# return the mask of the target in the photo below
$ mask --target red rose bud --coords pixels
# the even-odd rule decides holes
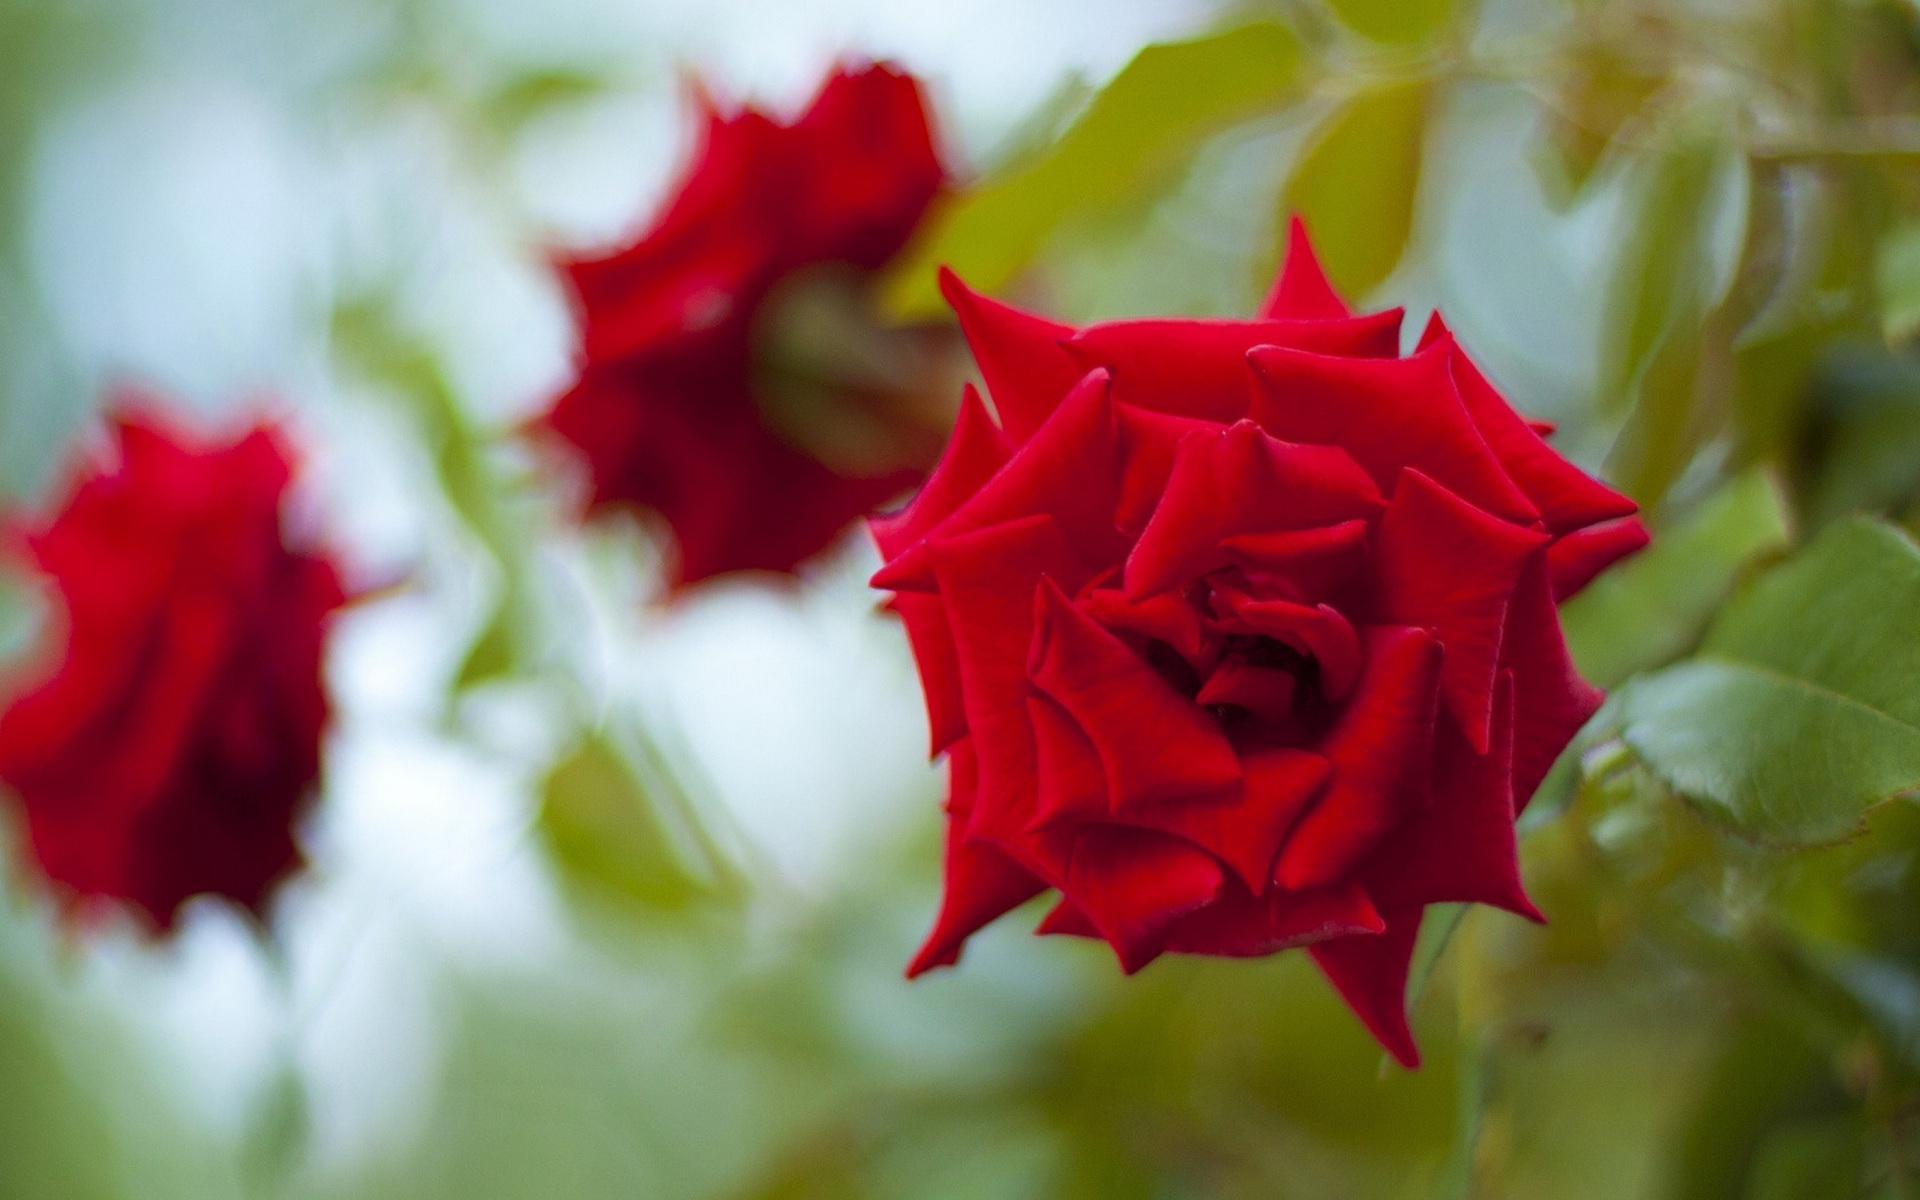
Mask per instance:
[[[945,896],[936,926],[908,973],[953,963],[973,931],[1049,888],[1059,893],[1039,932],[1104,938],[1131,972],[1166,951],[1248,957],[1304,945],[1375,1036],[1404,1064],[1418,1063],[1403,1000],[1409,961],[1424,905],[1474,901],[1540,919],[1518,876],[1514,822],[1551,762],[1602,699],[1569,662],[1554,600],[1645,540],[1632,503],[1568,464],[1514,411],[1435,320],[1415,354],[1399,356],[1399,311],[1354,317],[1332,292],[1297,224],[1284,272],[1257,320],[1122,320],[1075,331],[944,283],[993,399],[968,393],[945,458],[907,509],[872,524],[887,563],[874,582],[893,591],[923,679],[934,744],[951,762]]]
[[[280,523],[291,463],[275,431],[262,426],[225,445],[196,441],[147,414],[117,419],[115,456],[90,463],[60,513],[24,538],[26,555],[51,581],[62,619],[50,622],[42,675],[0,712],[0,776],[21,802],[31,858],[71,903],[121,900],[142,911],[158,931],[170,930],[185,899],[204,892],[227,897],[258,914],[270,889],[300,863],[291,828],[315,787],[328,708],[320,671],[328,617],[344,600],[334,564],[288,546]]]
[[[703,146],[661,216],[638,242],[610,256],[566,265],[582,326],[579,376],[542,422],[581,453],[591,476],[589,512],[637,506],[664,516],[677,542],[676,587],[735,569],[787,571],[827,546],[846,525],[918,482],[941,448],[963,359],[951,334],[931,329],[886,329],[869,312],[865,282],[902,249],[941,188],[944,176],[917,81],[886,65],[834,73],[798,120],[784,125],[749,107],[731,116],[707,110]]]

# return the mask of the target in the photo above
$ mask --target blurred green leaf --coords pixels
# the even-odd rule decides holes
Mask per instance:
[[[1833,842],[1857,831],[1868,808],[1920,786],[1920,638],[1920,551],[1896,529],[1857,518],[1839,524],[1731,602],[1711,626],[1698,657],[1633,683],[1616,695],[1618,725],[1628,746],[1672,787],[1691,798],[1709,816],[1747,837],[1788,848]]]
[[[634,762],[602,734],[592,734],[550,771],[542,786],[538,826],[557,864],[569,880],[630,909],[673,913],[731,893],[733,881],[728,865],[700,828],[691,807],[664,773],[638,771]]]
[[[1562,621],[1573,656],[1583,675],[1601,687],[1611,688],[1635,673],[1667,663],[1691,648],[1742,572],[1752,563],[1785,549],[1790,543],[1788,517],[1780,490],[1767,472],[1755,468],[1726,484],[1683,523],[1660,531],[1648,548],[1606,573],[1561,607]]]
[[[1794,1122],[1774,1131],[1761,1146],[1750,1168],[1744,1200],[1851,1200],[1859,1195],[1863,1135],[1858,1118],[1849,1114]]]
[[[525,72],[509,79],[484,99],[481,106],[486,123],[497,131],[510,136],[546,114],[587,101],[605,93],[610,81],[602,75],[585,70],[547,69]]]
[[[1099,92],[1081,116],[1044,155],[983,182],[935,214],[913,247],[889,269],[881,291],[884,307],[898,319],[922,319],[942,312],[935,268],[947,264],[976,288],[991,291],[1004,286],[1039,253],[1052,232],[1071,220],[1124,203],[1144,179],[1187,160],[1209,134],[1290,102],[1300,93],[1305,59],[1299,39],[1285,25],[1260,21],[1194,40],[1147,46]]]
[[[1283,226],[1295,213],[1305,220],[1321,261],[1334,285],[1348,298],[1362,297],[1388,277],[1400,260],[1411,235],[1427,126],[1434,95],[1433,85],[1425,79],[1380,84],[1361,91],[1338,108],[1312,136],[1285,187],[1279,215]]]
[[[1799,460],[1801,506],[1810,527],[1816,528],[1854,512],[1896,515],[1911,508],[1920,485],[1920,361],[1874,343],[1829,346],[1810,379],[1794,449]]]
[[[1732,285],[1745,233],[1750,183],[1746,159],[1716,130],[1677,133],[1637,163],[1628,184],[1627,222],[1607,305],[1598,387],[1602,408],[1629,413],[1607,463],[1609,477],[1646,506],[1655,504],[1679,476],[1712,429],[1716,379],[1705,370],[1731,349],[1732,331],[1713,327],[1710,319]]]
[[[1551,75],[1554,93],[1542,115],[1541,138],[1529,157],[1550,201],[1563,207],[1579,197],[1628,124],[1641,118],[1649,103],[1666,84],[1672,64],[1659,54],[1662,42],[1651,38],[1629,50],[1626,44],[1602,39],[1574,46]]]
[[[1329,6],[1344,25],[1367,38],[1388,44],[1419,44],[1433,41],[1452,24],[1458,8],[1469,5],[1456,5],[1455,0],[1327,0]]]
[[[1889,341],[1904,342],[1920,334],[1920,219],[1900,226],[1889,232],[1880,244],[1875,269],[1876,281],[1880,298],[1882,330]]]

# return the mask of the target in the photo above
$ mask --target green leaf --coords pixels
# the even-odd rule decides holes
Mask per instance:
[[[1898,531],[1872,520],[1843,521],[1731,602],[1713,624],[1697,658],[1637,681],[1615,696],[1615,721],[1627,745],[1670,786],[1692,799],[1712,819],[1752,839],[1791,848],[1834,842],[1855,833],[1869,808],[1920,786],[1920,588],[1920,551]]]
[[[1457,9],[1453,0],[1328,0],[1329,6],[1341,22],[1354,31],[1370,39],[1384,43],[1407,45],[1431,42],[1452,25]]]
[[[1607,464],[1609,477],[1649,507],[1665,494],[1712,430],[1715,380],[1702,368],[1714,359],[1711,332],[1730,350],[1732,331],[1710,329],[1710,319],[1731,287],[1744,241],[1750,189],[1748,163],[1716,129],[1678,132],[1637,164],[1629,181],[1628,222],[1610,290],[1602,341],[1599,399],[1603,408],[1630,413]]]
[[[648,772],[645,780],[631,759],[602,734],[592,734],[552,769],[542,785],[538,827],[555,861],[569,881],[623,907],[648,912],[676,912],[731,892],[732,870],[706,836],[689,805],[665,772]]]
[[[1612,688],[1633,674],[1670,662],[1696,644],[1716,609],[1749,564],[1786,549],[1790,542],[1786,504],[1771,476],[1756,468],[1727,483],[1682,524],[1660,531],[1648,548],[1606,573],[1561,607],[1561,616],[1569,647],[1582,674],[1601,687]]]
[[[1426,130],[1435,90],[1426,79],[1386,83],[1363,90],[1339,107],[1312,136],[1282,194],[1281,227],[1296,213],[1305,221],[1329,278],[1346,297],[1364,296],[1390,275],[1401,258],[1411,236]]]
[[[1258,21],[1195,40],[1147,46],[1098,93],[1081,116],[1044,155],[983,182],[934,215],[913,247],[890,268],[880,290],[885,309],[899,320],[922,319],[942,312],[935,268],[945,263],[982,291],[1003,287],[1039,253],[1054,231],[1073,220],[1124,204],[1145,179],[1185,162],[1206,137],[1230,125],[1291,102],[1301,92],[1304,57],[1300,41],[1285,25]]]
[[[1875,274],[1880,299],[1882,330],[1889,341],[1904,342],[1920,334],[1920,220],[1903,225],[1889,232],[1879,246]]]

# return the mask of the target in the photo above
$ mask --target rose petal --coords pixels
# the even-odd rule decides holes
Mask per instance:
[[[1582,679],[1568,652],[1551,590],[1545,557],[1538,557],[1523,574],[1511,597],[1509,618],[1499,664],[1514,676],[1516,713],[1513,780],[1516,809],[1523,812],[1550,767],[1572,737],[1600,707],[1605,695]]]
[[[1003,433],[993,424],[975,387],[966,384],[954,432],[941,459],[910,503],[897,513],[870,518],[869,525],[883,558],[894,559],[968,500],[1007,463],[1012,451]]]
[[[1464,407],[1451,374],[1451,339],[1446,339],[1403,359],[1343,359],[1277,347],[1261,347],[1249,353],[1258,383],[1251,409],[1254,419],[1274,437],[1288,441],[1341,447],[1364,467],[1383,491],[1392,490],[1402,469],[1414,466],[1485,511],[1525,524],[1538,520],[1539,512],[1509,478]]]
[[[1060,345],[1074,333],[1073,329],[1008,306],[972,291],[953,272],[943,267],[938,278],[942,294],[955,313],[984,379],[1001,424],[1014,444],[1024,443],[1045,422],[1076,382],[1087,373]]]
[[[1425,804],[1431,771],[1431,747],[1438,691],[1440,647],[1423,629],[1378,626],[1365,632],[1367,662],[1363,675],[1334,728],[1318,749],[1332,762],[1332,780],[1289,837],[1279,856],[1273,881],[1290,890],[1305,890],[1337,882],[1398,823]]]
[[[1035,747],[1027,712],[1027,651],[1033,640],[1034,591],[1042,576],[1057,576],[1076,586],[1085,573],[1052,518],[1042,515],[930,543],[931,560],[953,639],[967,724],[979,761],[979,799],[969,825],[970,835],[990,838],[1017,858],[1031,852],[1023,836],[1034,810]],[[1035,863],[1022,856],[1023,864],[1045,876]]]
[[[1062,344],[1084,369],[1106,368],[1114,378],[1118,402],[1166,413],[1227,424],[1248,417],[1249,398],[1245,354],[1255,346],[1280,346],[1345,357],[1392,357],[1398,353],[1402,310],[1396,309],[1370,315],[1332,320],[1256,321],[1166,318],[1107,322],[1087,327]]]
[[[1546,533],[1509,524],[1481,511],[1411,467],[1404,472],[1374,544],[1374,613],[1380,621],[1429,629],[1445,651],[1440,684],[1443,702],[1478,751],[1486,750],[1490,707],[1510,596],[1522,572],[1549,540]]]
[[[1581,530],[1562,536],[1547,551],[1555,602],[1562,602],[1579,592],[1599,574],[1615,562],[1644,548],[1650,541],[1650,534],[1638,518],[1629,518]]]
[[[1350,317],[1350,310],[1329,282],[1318,260],[1302,219],[1296,214],[1289,221],[1287,249],[1281,270],[1272,289],[1259,309],[1259,316],[1270,319],[1332,320]]]
[[[956,747],[950,762],[950,796],[954,812],[949,816],[946,840],[943,899],[932,930],[907,969],[909,979],[935,967],[957,963],[966,940],[979,929],[1045,890],[1046,885],[993,846],[967,838],[965,827],[976,777],[972,747],[964,742]]]
[[[1386,914],[1386,929],[1378,935],[1336,938],[1311,945],[1307,949],[1328,979],[1376,1039],[1405,1069],[1417,1068],[1421,1059],[1407,1019],[1405,995],[1408,973],[1422,915],[1419,909]]]
[[[1455,731],[1443,726],[1435,744],[1434,802],[1397,828],[1370,857],[1362,870],[1367,890],[1381,907],[1398,910],[1445,902],[1489,904],[1535,921],[1545,921],[1526,893],[1519,874],[1512,786],[1512,736],[1515,719],[1511,673],[1502,673],[1496,693],[1491,743],[1486,754],[1478,753]]]
[[[1371,479],[1343,452],[1334,447],[1295,445],[1276,440],[1249,421],[1214,432],[1192,434],[1181,442],[1162,500],[1126,559],[1125,592],[1134,599],[1177,588],[1227,564],[1226,538],[1251,533],[1317,528],[1373,515],[1382,505]]]
[[[1029,673],[1033,683],[1071,715],[1095,747],[1106,772],[1110,799],[1116,811],[1143,803],[1212,792],[1236,784],[1241,776],[1239,758],[1209,715],[1177,691],[1120,640],[1078,609],[1051,580],[1044,580],[1035,601]]]
[[[1451,337],[1437,311],[1422,336],[1421,347],[1444,341],[1452,346],[1451,369],[1462,401],[1488,445],[1510,477],[1533,502],[1551,533],[1562,534],[1600,522],[1629,516],[1638,510],[1635,502],[1598,482],[1548,446],[1531,426],[1512,407]]]
[[[1115,819],[1182,838],[1208,851],[1235,872],[1244,889],[1266,892],[1276,854],[1295,822],[1319,792],[1329,775],[1329,764],[1317,754],[1288,748],[1269,748],[1249,753],[1243,760],[1244,779],[1242,787],[1213,795],[1134,807]]]
[[[1089,827],[1081,833],[1062,892],[1112,946],[1125,972],[1132,975],[1161,953],[1160,934],[1172,921],[1207,904],[1218,894],[1225,877],[1221,865],[1211,856],[1183,840],[1144,830],[1111,825]]]
[[[1299,893],[1274,888],[1259,896],[1231,885],[1217,902],[1175,922],[1163,936],[1166,951],[1241,957],[1258,956],[1350,936],[1362,937],[1382,932],[1386,926],[1365,890],[1351,882]]]

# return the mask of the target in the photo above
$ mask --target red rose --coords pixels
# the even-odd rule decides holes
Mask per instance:
[[[786,571],[823,548],[849,523],[922,479],[952,410],[939,414],[931,443],[896,392],[911,391],[923,349],[913,334],[869,328],[858,295],[861,283],[902,249],[944,181],[918,83],[888,66],[832,74],[804,114],[786,126],[749,107],[730,117],[708,109],[703,147],[661,217],[640,241],[608,257],[567,264],[583,327],[578,380],[545,417],[545,425],[579,449],[591,472],[590,510],[637,505],[661,513],[676,535],[678,585],[740,568]],[[821,448],[859,423],[877,444],[837,456]],[[810,324],[791,329],[796,306]]]
[[[887,564],[874,583],[894,590],[924,682],[935,750],[951,760],[945,901],[910,974],[953,963],[974,930],[1050,887],[1061,894],[1039,931],[1105,938],[1129,972],[1167,951],[1246,957],[1304,945],[1363,1021],[1402,1063],[1418,1062],[1402,998],[1412,946],[1425,904],[1476,901],[1537,918],[1517,873],[1514,821],[1549,765],[1601,700],[1568,661],[1554,600],[1645,540],[1631,503],[1568,464],[1502,399],[1435,319],[1415,354],[1399,356],[1400,311],[1353,317],[1327,284],[1297,224],[1286,268],[1258,320],[1123,320],[1074,331],[943,282],[990,390],[998,422],[970,391],[946,457],[908,508],[873,525]]]
[[[58,516],[25,538],[28,558],[49,577],[65,613],[45,649],[49,673],[0,712],[0,775],[22,802],[32,858],[76,902],[108,898],[130,902],[166,931],[186,898],[202,893],[222,894],[258,913],[270,888],[300,862],[291,827],[314,787],[328,708],[320,673],[327,620],[344,598],[332,563],[287,547],[280,514],[291,467],[276,433],[263,426],[226,445],[197,443],[149,416],[120,418],[114,460],[92,462]]]

